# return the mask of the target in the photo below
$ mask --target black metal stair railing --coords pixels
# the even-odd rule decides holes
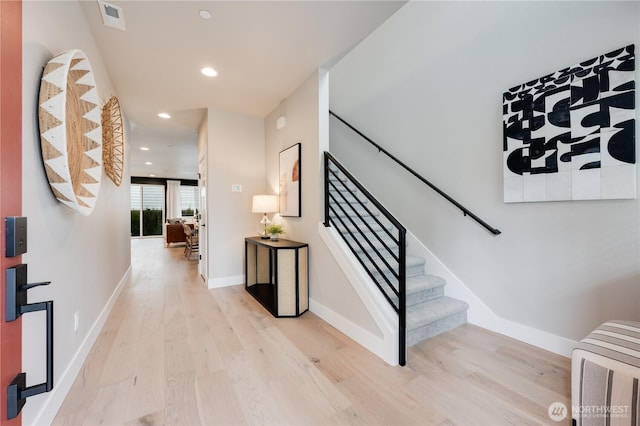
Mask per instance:
[[[328,113],[346,126],[351,130],[383,153],[407,171],[455,206],[462,212],[464,216],[468,216],[486,229],[494,235],[500,235],[501,231],[493,227],[479,217],[432,183],[397,158],[381,146],[372,140],[360,131],[332,111]]]
[[[372,280],[399,316],[399,364],[404,366],[406,362],[406,230],[330,153],[324,152],[324,225],[334,227],[349,247]],[[501,231],[491,226],[469,210],[336,114],[329,110],[329,114],[372,145],[459,209],[494,235],[500,235]]]
[[[329,153],[325,151],[324,156],[325,227],[333,226],[343,239],[375,284],[398,315],[399,321],[399,364],[405,366],[406,359],[406,229]]]

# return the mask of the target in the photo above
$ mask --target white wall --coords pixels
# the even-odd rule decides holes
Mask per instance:
[[[326,71],[321,70],[309,78],[265,118],[267,190],[269,194],[276,194],[279,187],[279,152],[297,143],[301,143],[301,156],[302,214],[301,218],[287,217],[282,219],[286,232],[285,239],[309,243],[311,309],[340,328],[348,327],[365,330],[375,335],[381,335],[379,330],[353,289],[318,233],[318,224],[323,221],[322,172],[322,154],[327,148],[326,122],[328,99],[328,83]],[[282,114],[286,119],[286,127],[276,130],[276,121]]]
[[[76,355],[88,350],[91,344],[83,341],[92,337],[96,331],[93,327],[117,286],[127,274],[130,264],[128,166],[121,187],[116,187],[104,173],[95,211],[87,217],[74,212],[58,202],[51,193],[41,160],[39,135],[37,129],[37,102],[40,76],[47,61],[60,52],[75,48],[83,50],[88,56],[93,69],[100,97],[104,102],[115,93],[107,75],[107,71],[94,42],[78,2],[47,2],[25,1],[23,7],[23,213],[28,218],[28,252],[22,259],[28,266],[29,282],[52,281],[49,286],[35,288],[29,291],[29,302],[54,300],[54,392],[29,398],[23,410],[23,421],[25,425],[34,423],[49,424],[76,375],[72,372],[81,366],[83,359],[73,359]],[[45,367],[44,352],[45,318],[42,313],[23,315],[23,368],[27,373],[27,386],[45,381]],[[74,312],[79,314],[79,330],[74,332]]]
[[[257,235],[257,225],[260,220],[259,215],[251,213],[252,195],[263,194],[265,190],[264,133],[264,125],[262,119],[217,110],[209,108],[207,114],[207,124],[208,140],[207,152],[208,160],[207,164],[208,250],[208,284],[210,288],[243,283],[244,265],[244,237]],[[231,192],[234,184],[242,185],[242,192]]]
[[[331,150],[348,165],[400,220],[500,317],[570,339],[579,339],[601,322],[613,318],[640,320],[640,203],[636,200],[587,201],[508,204],[502,202],[502,93],[510,87],[632,43],[640,46],[639,22],[640,2],[409,2],[331,70],[330,107],[502,232],[502,236],[494,237],[364,143],[347,135],[341,128],[332,124]]]

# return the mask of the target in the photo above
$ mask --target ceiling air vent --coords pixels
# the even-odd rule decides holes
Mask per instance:
[[[98,0],[98,2],[103,20],[104,25],[124,31],[126,30],[122,8],[118,6],[111,4],[101,0]]]

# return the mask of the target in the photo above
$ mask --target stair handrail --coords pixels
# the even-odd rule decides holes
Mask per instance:
[[[474,220],[494,235],[498,235],[502,232],[487,223],[435,185],[418,173],[374,141],[353,126],[331,110],[329,110],[329,114],[333,116],[354,132],[378,149],[378,151],[383,153],[395,162],[428,186],[441,196],[461,210],[464,216],[468,216]]]
[[[398,288],[397,292],[391,285],[390,286],[398,298],[398,306],[395,305],[389,296],[375,279],[372,271],[368,270],[349,242],[347,243],[383,295],[398,315],[398,327],[399,331],[398,352],[399,365],[406,366],[406,228],[369,192],[360,183],[333,155],[325,151],[324,156],[324,227],[331,227],[331,211],[330,176],[332,172],[330,168],[330,163],[337,168],[360,193],[391,223],[398,232],[398,238],[394,240],[398,249],[398,255],[393,257],[397,259],[398,267],[398,273],[393,275],[398,281]],[[344,223],[341,223],[362,250],[365,250]],[[366,255],[378,272],[382,272],[376,264],[365,251]],[[367,212],[371,213],[368,209],[360,200],[355,198]],[[372,246],[371,241],[363,235],[364,239]],[[384,258],[383,263],[393,272]],[[346,241],[345,236],[337,229],[342,238]],[[391,233],[383,227],[386,233],[392,237]],[[383,278],[389,283],[388,278],[382,273]],[[344,207],[338,206],[345,214]],[[357,225],[354,227],[363,234]],[[336,215],[336,220],[343,221]],[[345,201],[345,196],[341,195]],[[388,248],[383,242],[384,247]]]

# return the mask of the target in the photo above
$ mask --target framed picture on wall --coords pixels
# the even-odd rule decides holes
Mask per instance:
[[[279,212],[281,216],[296,217],[301,217],[301,143],[297,143],[279,153]]]
[[[574,200],[635,199],[636,195],[636,139],[635,45],[629,45],[508,89],[503,95],[503,139],[504,203]]]

